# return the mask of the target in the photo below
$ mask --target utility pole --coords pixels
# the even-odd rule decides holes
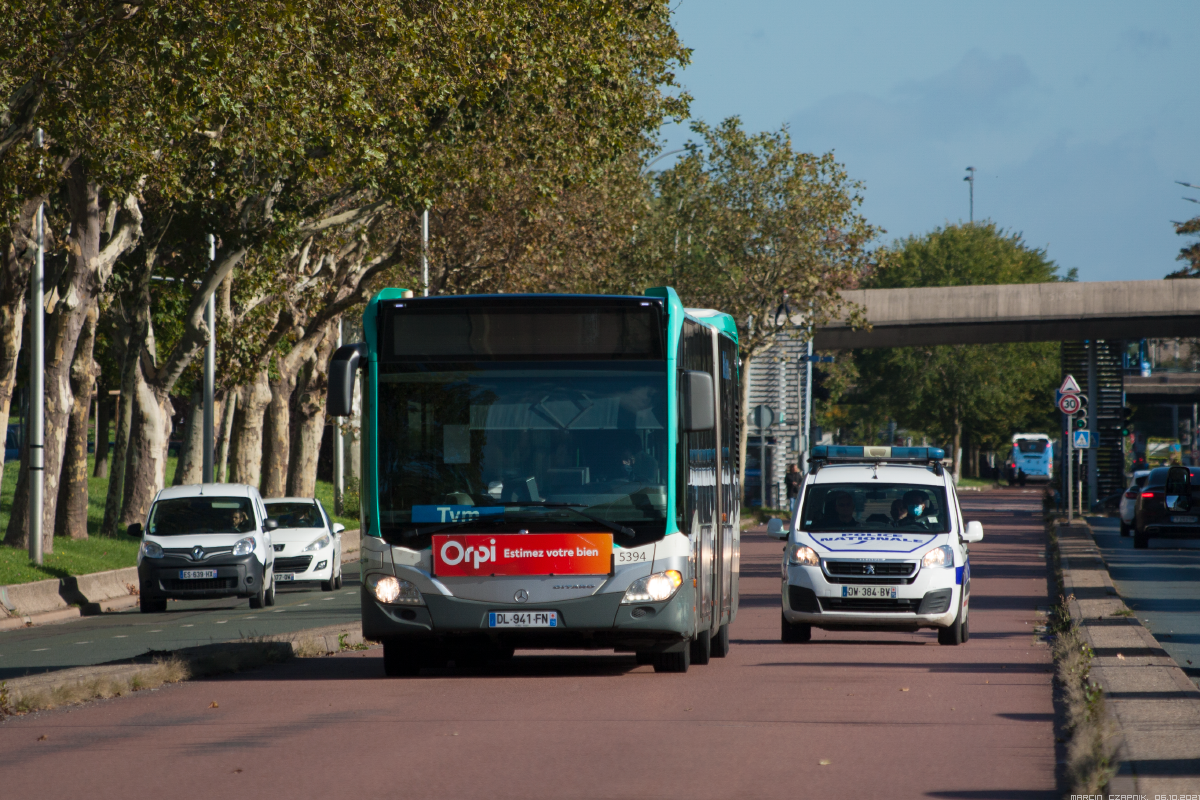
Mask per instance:
[[[340,516],[343,512],[344,478],[344,445],[341,427],[342,417],[335,417],[333,432],[333,467],[334,489],[334,504],[335,514]],[[343,345],[343,330],[342,321],[339,316],[337,328],[337,349]]]
[[[30,475],[28,550],[31,562],[39,565],[43,564],[43,542],[42,538],[44,503],[44,409],[45,403],[44,374],[44,202],[39,204],[35,216],[36,253],[31,281],[30,316],[31,349],[30,355],[29,454],[28,460]],[[43,130],[39,128],[34,136],[35,147],[41,152],[44,137]]]
[[[428,209],[424,209],[422,216],[422,264],[423,286],[423,295],[428,298],[429,292],[429,280],[428,247],[429,230],[428,223]]]
[[[970,174],[962,179],[969,183],[970,209],[969,221],[973,224],[973,190],[974,186],[976,169],[972,166],[968,166],[966,170]]]
[[[215,318],[215,290],[206,301],[205,320],[208,331],[208,338],[205,348],[203,379],[202,483],[214,483],[214,445],[215,441],[214,430],[215,423],[214,390],[216,343]],[[210,262],[215,261],[215,237],[211,232],[208,236],[208,255]]]

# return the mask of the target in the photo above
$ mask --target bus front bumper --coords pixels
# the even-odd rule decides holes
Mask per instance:
[[[396,605],[380,603],[364,586],[361,592],[361,607],[364,638],[369,640],[406,639],[452,644],[456,642],[485,641],[508,647],[527,649],[549,649],[572,648],[664,652],[680,649],[691,640],[694,624],[694,591],[685,583],[673,598],[659,603],[622,604],[623,592],[602,593],[582,598],[535,604],[496,603],[462,599],[446,595],[423,594],[424,605]],[[489,628],[489,612],[557,611],[557,626],[553,628]]]

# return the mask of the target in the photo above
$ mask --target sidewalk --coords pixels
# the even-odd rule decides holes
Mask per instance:
[[[1095,652],[1090,675],[1101,686],[1121,737],[1118,771],[1108,787],[1109,794],[1174,795],[1200,793],[1200,691],[1135,616],[1115,616],[1126,608],[1113,585],[1106,565],[1086,523],[1058,526],[1065,595],[1071,598],[1071,616],[1079,625],[1080,634]]]

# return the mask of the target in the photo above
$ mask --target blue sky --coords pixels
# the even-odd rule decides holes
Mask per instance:
[[[692,115],[712,123],[737,114],[749,130],[770,130],[788,124],[797,149],[834,152],[852,176],[866,183],[864,214],[887,231],[884,242],[968,218],[968,185],[962,181],[967,165],[976,166],[975,218],[992,220],[1046,251],[1063,269],[1077,267],[1081,281],[1157,279],[1182,265],[1174,259],[1185,240],[1175,235],[1170,222],[1200,214],[1200,207],[1181,198],[1200,194],[1175,184],[1176,179],[1200,185],[1200,52],[1195,43],[1200,26],[1200,2],[1075,3],[813,2],[680,0],[674,8],[676,26],[685,44],[693,49],[693,63],[678,77],[693,97]],[[688,138],[686,126],[665,129],[665,149],[673,149]]]

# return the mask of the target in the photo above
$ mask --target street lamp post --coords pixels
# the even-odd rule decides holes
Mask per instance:
[[[965,169],[970,174],[962,179],[969,183],[970,208],[969,215],[970,213],[969,219],[973,224],[973,190],[976,170],[973,166],[969,166]]]
[[[214,395],[216,343],[215,320],[215,291],[208,296],[205,312],[205,322],[208,329],[208,338],[205,347],[203,378],[202,459],[202,483],[213,483],[215,479],[214,472],[215,418]],[[209,262],[215,261],[215,236],[209,233],[207,238]]]
[[[45,403],[44,378],[44,203],[39,203],[35,218],[36,251],[30,287],[30,383],[28,465],[30,471],[28,549],[30,560],[40,566],[43,562],[44,458],[44,407]],[[35,147],[40,151],[43,146],[43,131],[39,128],[35,135]]]

